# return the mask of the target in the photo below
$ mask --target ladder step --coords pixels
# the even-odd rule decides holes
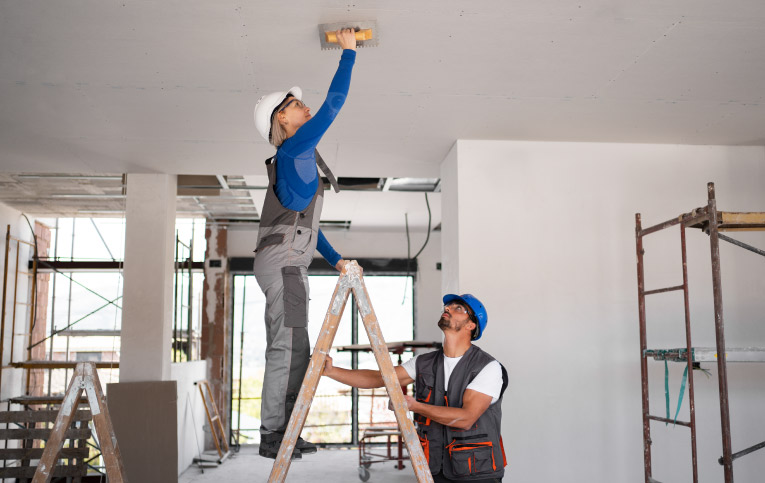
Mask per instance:
[[[14,449],[10,448],[8,449],[0,449],[0,460],[18,460],[41,459],[44,449],[45,448],[18,448]],[[62,448],[59,455],[59,459],[81,459],[89,457],[89,448],[85,447],[80,448]]]
[[[24,406],[43,405],[60,405],[64,399],[64,395],[52,395],[50,396],[22,396],[11,398],[8,401],[13,404],[19,404]],[[88,404],[87,394],[84,391],[80,398],[79,404]]]
[[[36,439],[47,440],[50,438],[52,430],[50,429],[26,429],[22,428],[20,429],[0,429],[0,439],[10,440],[13,439]],[[89,439],[91,435],[91,430],[88,428],[82,428],[78,429],[67,429],[65,432],[65,439]]]
[[[58,410],[29,410],[25,411],[6,411],[0,412],[0,423],[20,423],[55,422],[59,412]],[[90,421],[92,418],[92,413],[88,410],[79,410],[74,413],[73,421]]]
[[[648,415],[648,419],[656,421],[688,427],[690,428],[690,424],[689,422],[679,421],[674,421],[674,420],[656,416]]]
[[[87,465],[81,465],[74,466],[66,465],[59,465],[54,467],[50,473],[52,477],[62,478],[67,477],[81,477],[87,475]],[[22,478],[27,479],[27,481],[35,476],[36,467],[30,466],[25,467],[10,467],[0,468],[0,479],[13,478]]]
[[[649,295],[667,292],[674,291],[683,290],[684,286],[683,285],[679,285],[679,286],[670,287],[652,290],[643,292],[643,295]]]

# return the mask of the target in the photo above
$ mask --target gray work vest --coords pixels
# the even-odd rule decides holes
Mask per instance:
[[[506,370],[502,366],[503,384],[499,400],[493,404],[481,415],[472,428],[463,430],[443,425],[421,415],[415,414],[418,435],[432,474],[437,474],[442,470],[445,477],[460,481],[480,480],[503,477],[506,460],[501,435],[501,409],[502,397],[508,381]],[[420,355],[416,362],[416,373],[415,394],[417,401],[438,406],[462,407],[462,397],[467,387],[484,367],[495,359],[475,345],[471,346],[454,368],[449,380],[449,390],[445,391],[444,355],[442,350]]]
[[[254,266],[255,273],[261,272],[280,271],[283,266],[306,267],[311,263],[318,239],[319,224],[323,202],[323,181],[319,179],[317,189],[309,205],[303,211],[296,211],[285,208],[278,199],[274,190],[276,179],[276,156],[266,160],[268,179],[268,187],[261,216]],[[327,177],[336,192],[340,191],[334,176],[316,150],[315,152],[316,164]]]

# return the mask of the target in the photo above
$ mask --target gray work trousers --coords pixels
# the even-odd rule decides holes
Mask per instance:
[[[266,352],[266,361],[261,403],[261,435],[284,432],[286,428],[308,366],[310,349],[307,327],[308,317],[308,299],[309,287],[306,267],[286,266],[279,271],[255,272],[256,280],[266,297],[265,324],[267,341]]]

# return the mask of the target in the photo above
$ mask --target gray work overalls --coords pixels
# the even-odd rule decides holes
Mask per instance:
[[[307,269],[312,260],[317,242],[324,187],[321,178],[313,198],[305,209],[298,212],[283,207],[274,191],[276,179],[276,155],[266,161],[269,183],[260,222],[253,274],[266,297],[265,321],[266,333],[266,364],[262,390],[261,423],[260,434],[284,433],[309,362],[308,315],[308,299],[309,289]],[[316,163],[329,180],[335,191],[339,191],[336,180],[316,150]]]

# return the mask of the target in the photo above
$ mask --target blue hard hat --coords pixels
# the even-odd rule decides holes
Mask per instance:
[[[476,297],[471,294],[464,294],[460,295],[452,294],[443,295],[443,302],[445,306],[455,301],[461,302],[470,307],[474,314],[477,325],[477,329],[472,340],[478,340],[481,336],[487,324],[488,318],[487,312],[483,304]]]

